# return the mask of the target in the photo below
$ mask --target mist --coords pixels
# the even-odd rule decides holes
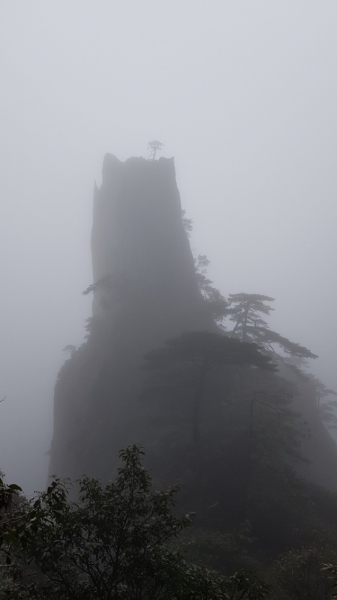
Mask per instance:
[[[337,86],[335,70],[337,10],[336,2],[275,2],[271,3],[215,1],[209,4],[196,0],[130,3],[80,0],[51,2],[14,0],[0,4],[1,112],[1,158],[2,212],[0,241],[2,261],[1,329],[0,398],[7,397],[0,405],[0,469],[29,495],[46,485],[48,456],[53,426],[53,390],[57,373],[65,358],[63,348],[69,344],[80,346],[85,336],[85,321],[91,315],[91,298],[81,294],[92,282],[90,242],[94,180],[100,184],[102,159],[107,151],[124,160],[131,156],[148,156],[147,140],[158,139],[165,143],[161,156],[174,157],[183,208],[195,225],[190,241],[194,255],[206,254],[210,261],[209,276],[224,295],[241,292],[266,294],[276,299],[270,327],[318,354],[310,369],[330,388],[337,389],[335,319],[336,287],[336,194]]]

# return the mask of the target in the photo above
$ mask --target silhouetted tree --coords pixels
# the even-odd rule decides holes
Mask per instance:
[[[155,160],[156,154],[158,150],[161,150],[164,144],[157,140],[153,140],[153,141],[148,142],[148,149],[150,149],[150,160]]]
[[[236,323],[230,335],[244,342],[253,342],[259,344],[266,352],[271,353],[281,359],[281,355],[275,351],[274,345],[279,346],[283,351],[287,355],[304,359],[310,358],[315,359],[318,357],[305,347],[293,342],[274,331],[270,330],[267,322],[263,319],[261,315],[269,315],[273,308],[269,306],[266,302],[272,302],[274,299],[265,295],[240,293],[240,294],[229,294],[229,308],[228,312],[230,320]]]
[[[287,600],[331,600],[337,597],[333,592],[335,585],[334,577],[336,574],[336,569],[326,562],[336,561],[336,550],[329,547],[326,540],[320,540],[320,543],[312,544],[309,546],[305,546],[298,550],[292,549],[281,556],[277,561],[274,568],[277,582],[280,588],[275,598],[287,598]]]
[[[240,339],[245,342],[254,340],[251,339],[256,335],[256,329],[262,327],[268,327],[266,321],[262,319],[259,313],[269,315],[273,308],[265,304],[265,302],[275,301],[274,299],[265,295],[240,293],[241,294],[229,294],[230,320],[235,322],[235,325],[232,331],[232,336],[238,337]]]

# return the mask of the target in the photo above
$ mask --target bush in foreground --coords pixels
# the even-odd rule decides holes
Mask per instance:
[[[97,480],[85,477],[78,482],[80,491],[78,504],[68,500],[69,483],[54,479],[48,489],[30,502],[18,502],[10,507],[4,504],[1,523],[1,571],[0,596],[13,600],[94,600],[167,600],[260,600],[267,596],[268,588],[251,575],[240,572],[228,578],[221,577],[215,572],[187,563],[179,550],[173,550],[169,543],[190,524],[190,517],[175,518],[171,512],[177,487],[161,492],[155,490],[148,472],[141,465],[142,453],[137,446],[132,446],[120,453],[123,464],[115,481],[103,487]]]

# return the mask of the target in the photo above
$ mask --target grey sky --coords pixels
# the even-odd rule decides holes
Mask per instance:
[[[225,295],[242,291],[266,294],[277,298],[271,324],[275,329],[320,355],[313,369],[328,385],[337,388],[336,359],[336,286],[337,92],[337,3],[333,0],[321,2],[306,0],[231,0],[160,0],[57,0],[2,0],[0,5],[1,247],[2,264],[0,394],[8,397],[0,406],[0,468],[7,473],[7,479],[23,485],[28,492],[45,486],[47,456],[52,432],[53,387],[66,344],[80,345],[84,334],[84,323],[90,312],[90,299],[80,294],[91,282],[90,231],[94,178],[99,184],[103,155],[109,151],[123,160],[132,155],[147,155],[147,141],[154,138],[164,142],[163,156],[175,156],[178,183],[187,216],[195,221],[191,243],[194,253],[208,254],[211,277]]]

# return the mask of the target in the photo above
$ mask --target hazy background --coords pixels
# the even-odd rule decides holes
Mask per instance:
[[[270,295],[276,298],[272,327],[321,356],[312,367],[326,384],[337,389],[336,287],[337,91],[337,1],[283,0],[157,0],[0,0],[1,248],[1,294],[0,397],[8,396],[0,406],[0,468],[7,473],[7,481],[21,484],[28,493],[44,487],[52,429],[53,386],[64,357],[62,350],[67,344],[82,344],[85,320],[90,315],[91,299],[80,294],[92,282],[90,240],[94,178],[100,185],[102,158],[107,151],[124,160],[130,156],[147,156],[147,141],[155,138],[166,144],[162,155],[175,157],[178,183],[187,217],[194,219],[193,252],[209,256],[211,277],[225,295],[242,291]]]

